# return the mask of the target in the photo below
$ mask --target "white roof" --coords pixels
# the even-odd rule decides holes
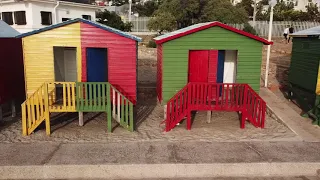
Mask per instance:
[[[4,21],[0,20],[0,38],[11,38],[16,36],[20,34],[19,32],[6,23]]]

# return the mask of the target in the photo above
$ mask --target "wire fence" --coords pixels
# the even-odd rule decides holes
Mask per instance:
[[[291,25],[292,25],[295,31],[295,32],[299,31],[318,26],[320,26],[320,22],[305,22],[285,21],[274,21],[273,24],[273,28],[272,37],[279,37],[283,36],[283,32],[285,28]],[[132,32],[137,33],[144,33],[149,34],[147,33],[152,33],[147,27],[148,22],[150,18],[148,17],[140,17],[136,18],[133,18],[131,21],[133,24]],[[268,36],[269,26],[269,21],[256,21],[255,26],[255,31],[256,29],[258,35],[263,37],[267,37]],[[229,25],[236,28],[241,29],[243,29],[244,25],[245,24],[227,24]],[[248,22],[253,26],[253,21]],[[125,22],[129,21],[127,20],[129,19],[124,19]]]

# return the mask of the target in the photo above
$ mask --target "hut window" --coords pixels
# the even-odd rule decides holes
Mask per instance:
[[[2,14],[2,18],[4,22],[5,22],[9,25],[13,25],[13,17],[12,12],[3,12]]]
[[[70,18],[62,18],[62,22],[70,20]]]
[[[41,11],[40,14],[41,12],[41,24],[44,25],[52,25],[52,13],[50,12]]]
[[[25,11],[16,11],[15,13],[14,11],[15,23],[15,24],[20,25],[26,25],[26,16]]]
[[[91,15],[82,15],[83,20],[84,19],[91,20]]]

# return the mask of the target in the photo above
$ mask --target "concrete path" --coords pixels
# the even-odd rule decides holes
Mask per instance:
[[[196,180],[194,179],[199,180],[320,180],[320,178],[319,177],[311,176],[301,176],[297,177],[232,177],[208,178],[170,178],[152,179],[130,179],[133,180]],[[97,180],[125,180],[123,179],[94,179]],[[86,180],[84,179],[58,179],[61,180]],[[46,180],[50,180],[52,179],[48,179]],[[128,180],[127,178],[126,180]]]
[[[282,121],[294,132],[304,141],[313,142],[319,142],[320,140],[320,127],[319,129],[315,129],[311,123],[311,121],[306,122],[307,120],[308,119],[302,117],[285,102],[269,90],[265,88],[261,88],[259,93],[261,97],[265,100],[269,109],[274,112],[277,117]]]
[[[145,179],[158,178],[179,178],[214,177],[236,177],[259,176],[317,176],[316,172],[320,167],[320,143],[306,142],[247,142],[231,143],[187,142],[134,142],[125,144],[117,143],[104,144],[98,143],[71,144],[53,143],[11,144],[0,144],[0,179],[74,179],[78,178],[89,179],[117,178],[132,179],[147,178]]]

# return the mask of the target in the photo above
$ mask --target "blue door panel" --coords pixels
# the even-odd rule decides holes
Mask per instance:
[[[108,76],[107,55],[107,49],[101,48],[87,48],[87,82],[107,82],[108,80]]]
[[[224,67],[225,55],[225,51],[223,50],[219,50],[218,53],[218,62],[217,77],[217,83],[223,83],[224,73]],[[222,88],[221,86],[220,89],[220,95],[221,97]]]
[[[87,48],[87,82],[107,82],[108,80],[108,68],[107,53],[107,49],[101,48]],[[98,85],[92,85],[97,87],[95,88],[93,87],[89,85],[87,87],[87,96],[90,97],[94,97],[94,94],[96,97],[100,96],[101,98],[102,94],[98,95],[98,92],[94,92],[94,89],[98,89]]]

